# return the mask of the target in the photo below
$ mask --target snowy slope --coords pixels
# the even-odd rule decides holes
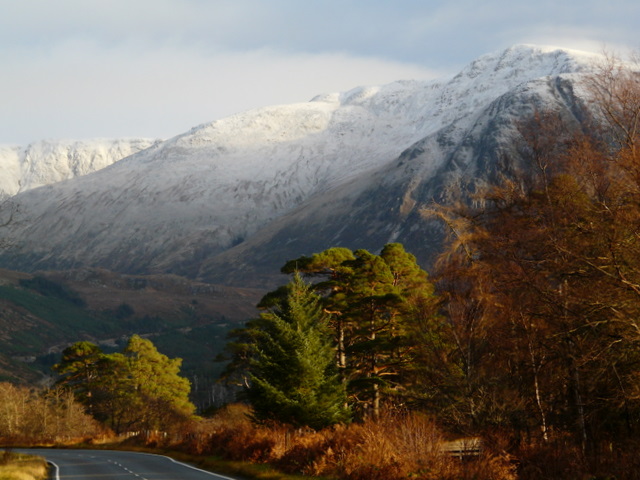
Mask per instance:
[[[0,145],[0,199],[40,186],[58,182],[93,172],[112,164],[121,159],[145,149],[157,142],[149,139],[139,139],[96,139],[81,141],[55,141],[49,140],[32,143],[25,147]]]
[[[377,169],[366,172],[322,194],[313,197],[300,206],[271,222],[240,244],[220,254],[203,259],[197,265],[196,277],[209,281],[238,285],[252,284],[269,287],[282,282],[277,272],[287,260],[320,251],[331,246],[344,246],[378,252],[386,243],[400,242],[417,257],[420,264],[429,270],[440,250],[444,233],[440,222],[426,220],[420,211],[435,200],[442,205],[461,198],[450,194],[457,192],[464,196],[501,177],[505,168],[529,168],[519,149],[520,134],[517,125],[533,115],[535,111],[552,111],[562,116],[567,125],[576,125],[589,116],[589,104],[582,96],[581,77],[575,73],[537,78],[523,83],[501,95],[469,117],[461,117],[406,149],[399,157]]]
[[[451,154],[447,149],[456,148],[496,101],[515,89],[549,78],[568,78],[588,68],[595,56],[560,49],[526,46],[518,46],[479,58],[453,78],[437,82],[400,81],[382,87],[360,87],[344,93],[320,95],[308,103],[261,108],[196,127],[191,131],[162,142],[90,175],[26,192],[15,197],[23,219],[10,229],[15,248],[2,264],[16,268],[63,268],[80,265],[95,265],[128,272],[170,271],[194,276],[200,263],[250,239],[259,230],[312,202],[366,181],[382,182],[374,173],[393,164],[402,154],[417,145],[432,145],[433,153],[421,157],[421,175],[435,174]],[[385,179],[401,173],[387,171]]]

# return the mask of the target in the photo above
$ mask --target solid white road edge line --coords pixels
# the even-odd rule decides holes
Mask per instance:
[[[229,477],[198,468],[193,466],[176,460],[168,456],[164,455],[142,452],[132,452],[137,453],[143,455],[148,455],[162,457],[166,458],[175,463],[197,471],[226,480],[238,480],[234,478]]]
[[[204,470],[193,466],[182,462],[180,462],[170,457],[165,457],[170,459],[171,461],[175,463],[192,469],[198,471],[226,480],[238,480],[231,477],[229,477],[218,474]]]
[[[53,480],[58,480],[60,479],[59,474],[59,468],[57,464],[51,461],[48,461],[46,462],[54,467],[54,471]]]

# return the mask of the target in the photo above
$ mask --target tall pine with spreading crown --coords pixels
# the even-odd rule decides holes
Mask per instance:
[[[403,405],[422,395],[421,388],[416,382],[420,362],[417,358],[419,338],[426,334],[440,336],[436,329],[438,303],[433,284],[425,271],[420,268],[414,256],[406,251],[400,243],[391,243],[384,246],[379,256],[362,249],[353,251],[339,247],[287,262],[282,269],[283,274],[299,271],[322,280],[314,284],[314,289],[322,294],[324,311],[330,316],[330,325],[333,329],[337,354],[337,362],[347,389],[350,403],[358,417],[379,416],[384,406]]]

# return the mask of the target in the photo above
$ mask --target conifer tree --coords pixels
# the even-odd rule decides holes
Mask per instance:
[[[179,374],[182,362],[180,358],[169,358],[158,351],[152,342],[133,334],[123,352],[126,362],[126,378],[130,391],[128,397],[133,399],[140,407],[136,423],[143,428],[152,429],[165,428],[173,422],[186,419],[193,414],[195,407],[189,400],[190,382]]]
[[[323,309],[331,316],[337,350],[338,365],[347,384],[350,401],[359,411],[360,415],[379,415],[382,401],[405,403],[407,396],[415,396],[416,364],[417,344],[424,328],[432,329],[432,319],[436,317],[437,302],[433,286],[424,270],[419,267],[414,256],[405,251],[401,243],[386,244],[379,256],[362,249],[354,252],[345,248],[335,248],[287,262],[282,271],[288,274],[295,267],[307,275],[326,278],[313,285],[315,289],[323,294]]]
[[[288,286],[286,297],[278,301],[256,319],[250,321],[245,329],[235,334],[239,337],[243,337],[251,357],[249,365],[250,381],[246,394],[253,408],[253,418],[259,422],[275,420],[296,426],[307,426],[317,429],[349,420],[349,412],[346,406],[346,393],[337,373],[331,332],[328,327],[328,317],[322,310],[320,299],[297,273]]]
[[[77,399],[87,405],[89,413],[92,413],[93,396],[95,388],[95,383],[98,378],[98,365],[103,357],[103,351],[96,345],[87,341],[80,341],[66,348],[62,354],[61,362],[53,367],[54,371],[61,375],[59,383],[73,389]]]
[[[308,257],[303,257],[287,262],[281,269],[282,273],[291,274],[295,272],[300,272],[311,277],[322,278],[313,285],[314,290],[322,296],[323,311],[328,315],[330,320],[329,324],[334,332],[334,339],[336,347],[337,364],[342,382],[346,384],[347,380],[347,349],[352,327],[344,313],[346,309],[346,288],[345,279],[352,272],[347,263],[355,259],[353,252],[349,249],[342,247],[334,247]]]

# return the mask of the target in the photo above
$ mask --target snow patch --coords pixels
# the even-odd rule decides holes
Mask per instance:
[[[124,158],[157,144],[160,140],[140,139],[92,139],[90,140],[61,140],[57,141],[49,140],[38,141],[24,147],[16,146],[0,146],[0,168],[3,174],[0,180],[0,197],[11,196],[41,186],[59,182],[88,174],[104,168]]]

